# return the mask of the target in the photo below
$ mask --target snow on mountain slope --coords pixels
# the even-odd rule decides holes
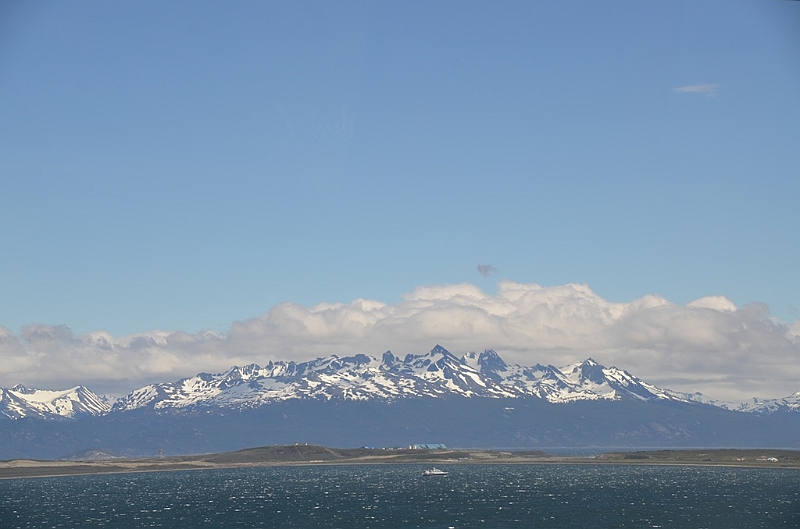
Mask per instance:
[[[110,406],[104,398],[95,394],[83,386],[78,386],[61,391],[30,389],[18,384],[10,389],[0,388],[0,415],[13,419],[18,419],[27,417],[46,418],[73,418],[83,415],[101,415],[110,411]]]
[[[704,404],[732,411],[751,413],[762,415],[770,415],[776,413],[800,413],[800,392],[797,392],[787,397],[772,399],[760,399],[755,397],[743,402],[729,402],[710,398],[700,393],[684,393],[668,390],[662,390],[666,393],[674,400]]]
[[[753,398],[737,405],[733,409],[737,411],[742,411],[764,415],[770,415],[775,413],[790,412],[800,412],[800,392],[797,392],[787,397],[775,399],[763,399]]]
[[[330,356],[302,363],[286,362],[271,363],[262,368],[256,365],[232,368],[228,371],[217,375],[203,373],[174,383],[154,384],[137,390],[115,403],[113,410],[121,411],[150,406],[156,409],[189,407],[194,406],[255,407],[275,401],[307,398],[327,400],[338,398],[347,400],[392,399],[427,396],[434,397],[455,394],[466,396],[515,396],[485,378],[443,348],[437,347],[425,355],[407,355],[403,361],[387,351],[380,360],[364,355],[345,357]]]
[[[690,403],[702,404],[721,408],[732,411],[746,411],[743,407],[744,403],[735,403],[711,398],[699,392],[693,393],[686,393],[666,389],[661,390],[673,400]]]
[[[427,397],[540,398],[552,403],[566,403],[585,400],[617,401],[627,399],[642,401],[669,401],[710,405],[734,411],[768,414],[779,412],[800,412],[800,392],[784,399],[762,400],[757,399],[739,404],[713,400],[699,393],[689,394],[658,388],[619,368],[602,366],[591,358],[560,368],[550,365],[521,366],[507,364],[495,351],[471,352],[459,358],[438,345],[427,353],[419,355],[408,354],[402,359],[387,351],[380,359],[362,354],[347,357],[329,356],[305,362],[272,362],[262,367],[255,364],[232,368],[220,374],[203,373],[174,382],[152,384],[135,390],[109,407],[104,400],[81,386],[63,391],[29,390],[21,386],[0,390],[0,415],[13,418],[26,417],[52,418],[126,411],[144,408],[181,410],[216,407],[236,409],[255,408],[271,403],[293,399],[343,400],[356,401],[376,400],[389,401],[408,398]]]
[[[553,366],[534,365],[530,367],[506,364],[496,352],[469,353],[460,359],[437,344],[429,353],[398,358],[388,351],[379,359],[364,355],[345,357],[332,356],[301,363],[289,362],[272,362],[263,367],[253,364],[243,367],[234,367],[226,372],[214,375],[204,373],[172,383],[153,384],[137,390],[115,403],[113,411],[124,411],[147,407],[155,409],[184,409],[197,406],[210,407],[253,408],[272,402],[294,399],[392,400],[401,398],[457,396],[499,398],[538,397],[553,403],[563,403],[581,400],[660,399],[685,401],[616,368],[606,368],[591,359],[560,369]]]

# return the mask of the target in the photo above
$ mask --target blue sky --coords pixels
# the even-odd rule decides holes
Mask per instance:
[[[500,279],[545,285],[586,283],[605,300],[624,303],[654,293],[680,305],[708,295],[723,295],[739,306],[766,302],[772,315],[788,325],[800,316],[800,2],[717,2],[197,2],[3,2],[0,15],[0,324],[15,333],[29,324],[67,325],[77,334],[101,329],[117,336],[154,330],[226,332],[233,322],[253,318],[286,300],[303,306],[365,298],[394,304],[418,286],[471,283],[492,294]],[[497,269],[485,278],[475,268],[482,263]]]

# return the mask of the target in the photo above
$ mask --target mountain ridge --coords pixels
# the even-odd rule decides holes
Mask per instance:
[[[0,388],[0,417],[15,419],[30,417],[42,419],[74,419],[83,416],[93,416],[102,415],[111,411],[111,406],[105,397],[96,394],[84,386],[80,385],[64,390],[47,390],[27,388],[20,383],[10,388]]]
[[[150,384],[137,389],[112,403],[81,385],[62,391],[28,389],[21,385],[0,389],[0,418],[72,419],[146,409],[185,412],[200,409],[217,408],[237,410],[252,409],[273,403],[296,399],[360,401],[379,400],[390,402],[397,399],[429,397],[536,398],[555,404],[583,401],[615,401],[631,399],[646,402],[667,401],[718,407],[726,410],[765,415],[800,412],[800,392],[780,399],[754,399],[741,403],[731,403],[712,399],[700,393],[689,394],[660,388],[648,383],[617,367],[606,367],[591,358],[559,368],[549,365],[524,366],[506,363],[496,351],[470,352],[459,358],[438,344],[430,351],[420,355],[408,354],[401,359],[388,350],[379,358],[362,354],[343,357],[333,355],[304,362],[272,361],[262,367],[255,363],[242,366],[234,366],[219,374],[202,373],[176,381]]]

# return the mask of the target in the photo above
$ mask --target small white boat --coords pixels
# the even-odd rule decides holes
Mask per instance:
[[[435,466],[431,469],[423,471],[422,476],[424,477],[447,476],[448,472],[438,469]]]

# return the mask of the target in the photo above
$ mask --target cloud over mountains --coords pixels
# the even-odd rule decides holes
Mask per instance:
[[[359,298],[349,303],[324,303],[308,308],[287,301],[252,319],[233,323],[227,333],[150,332],[118,338],[102,331],[76,335],[67,326],[33,325],[22,328],[18,335],[0,326],[0,387],[20,382],[33,387],[63,388],[81,382],[99,390],[120,394],[144,383],[177,379],[203,371],[218,372],[235,364],[264,363],[270,360],[304,360],[331,354],[349,355],[359,353],[378,355],[388,349],[399,355],[424,352],[438,342],[456,354],[492,347],[511,363],[564,365],[591,356],[604,364],[622,367],[657,385],[681,391],[699,391],[716,398],[739,400],[753,396],[778,398],[800,390],[800,319],[789,326],[772,318],[763,303],[738,308],[724,296],[705,297],[680,306],[654,294],[625,303],[612,303],[595,294],[587,285],[573,284],[551,287],[502,281],[492,295],[471,284],[420,286],[393,305]]]

